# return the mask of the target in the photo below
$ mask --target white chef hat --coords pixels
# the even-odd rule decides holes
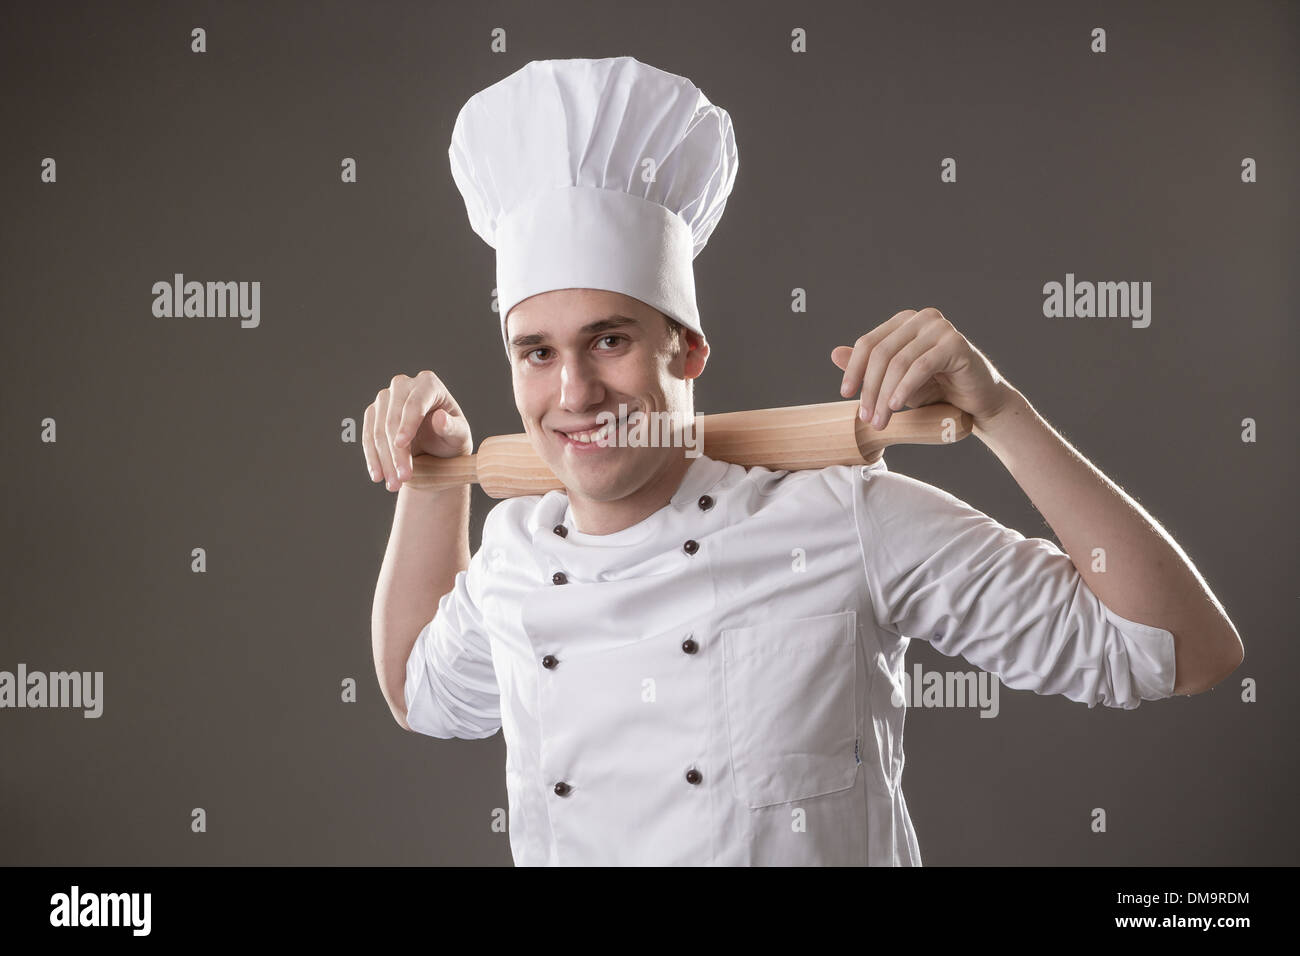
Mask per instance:
[[[738,157],[730,117],[689,80],[624,56],[615,58],[535,60],[468,99],[457,116],[448,153],[453,177],[464,199],[471,226],[497,253],[497,303],[505,345],[507,314],[519,302],[538,293],[569,287],[611,290],[639,299],[690,329],[701,333],[691,261],[704,247],[723,212],[738,169]]]

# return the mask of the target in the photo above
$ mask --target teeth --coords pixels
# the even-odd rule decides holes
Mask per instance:
[[[613,423],[609,423],[599,429],[592,430],[576,433],[566,433],[568,437],[576,441],[589,444],[601,438],[609,436],[612,432],[613,428]]]

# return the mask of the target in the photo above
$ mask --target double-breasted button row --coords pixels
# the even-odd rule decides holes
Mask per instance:
[[[689,635],[681,644],[682,651],[687,654],[693,654],[697,653],[699,649],[699,644]],[[558,658],[551,654],[547,654],[541,660],[542,666],[547,669],[553,669],[557,667],[559,662]]]
[[[699,549],[699,545],[697,541],[690,539],[683,544],[683,550],[689,555],[694,555]],[[562,585],[567,583],[567,575],[562,571],[556,571],[551,578],[553,584],[558,585]]]
[[[686,781],[693,785],[699,785],[702,781],[702,774],[696,768],[691,768],[686,772],[685,777]],[[568,796],[572,791],[571,785],[564,781],[560,781],[555,784],[553,789],[556,794],[562,797]]]
[[[714,499],[706,494],[699,498],[697,504],[700,509],[706,511],[711,509],[715,503]],[[686,541],[683,546],[683,550],[690,555],[697,553],[699,546],[698,542],[692,539]],[[567,578],[564,572],[556,572],[552,577],[553,583],[557,585],[567,583]],[[553,529],[553,533],[562,538],[567,537],[568,529],[562,524],[557,524]]]

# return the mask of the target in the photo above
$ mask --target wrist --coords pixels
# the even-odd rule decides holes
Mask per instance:
[[[991,413],[974,420],[971,432],[986,441],[1005,430],[1008,425],[1032,410],[1028,400],[1013,386],[1004,380],[999,385],[1004,394],[1004,401]]]

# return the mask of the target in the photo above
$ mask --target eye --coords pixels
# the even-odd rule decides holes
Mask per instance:
[[[523,355],[524,361],[528,364],[538,364],[546,361],[546,355],[534,360],[538,353],[548,353],[553,351],[547,347],[539,347],[529,351]],[[613,339],[614,345],[609,348],[598,350],[612,350],[622,343],[630,340],[627,336],[616,334],[607,334],[599,338],[597,342],[605,342]]]

